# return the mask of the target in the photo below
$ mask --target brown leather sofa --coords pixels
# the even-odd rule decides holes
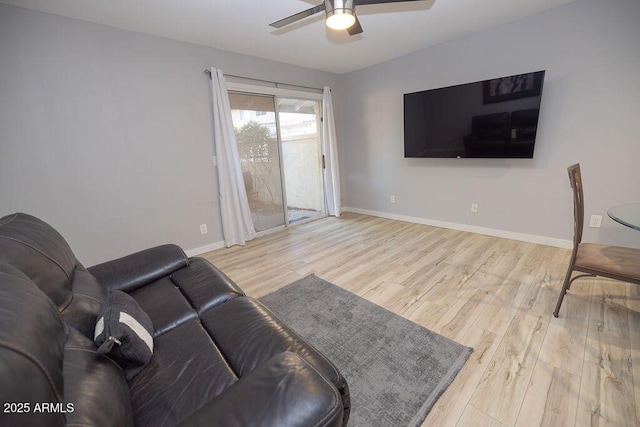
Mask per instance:
[[[349,395],[347,383],[335,366],[256,300],[245,295],[241,289],[209,262],[201,258],[189,258],[175,245],[160,246],[86,269],[78,261],[62,236],[41,220],[25,214],[14,214],[0,218],[0,401],[4,406],[0,416],[0,425],[56,426],[61,425],[121,426],[134,425],[167,426],[171,425],[262,426],[337,426],[346,424],[349,413]],[[109,291],[122,290],[132,296],[152,320],[154,350],[150,363],[128,383],[119,365],[105,355],[97,354],[93,339],[96,320]]]

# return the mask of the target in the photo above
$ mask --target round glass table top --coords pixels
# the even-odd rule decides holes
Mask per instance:
[[[632,204],[619,205],[613,207],[608,210],[608,216],[619,223],[632,228],[640,231],[640,203],[634,203]]]

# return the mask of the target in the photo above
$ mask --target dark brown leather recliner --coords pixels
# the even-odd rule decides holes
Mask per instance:
[[[86,269],[78,261],[62,236],[41,220],[25,214],[13,214],[0,219],[0,400],[6,407],[0,414],[0,425],[67,425],[126,426],[212,425],[335,426],[346,424],[349,413],[349,395],[347,383],[335,366],[257,301],[247,296],[227,277],[203,258],[190,258],[176,245],[160,246]],[[154,353],[150,363],[128,383],[119,365],[104,355],[97,354],[93,338],[96,321],[108,292],[116,289],[128,292],[151,318],[154,328]]]

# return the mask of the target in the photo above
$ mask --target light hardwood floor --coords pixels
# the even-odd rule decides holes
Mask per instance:
[[[637,286],[604,279],[577,279],[565,299],[558,320],[552,316],[570,254],[569,250],[355,214],[347,213],[339,218],[328,218],[296,226],[257,238],[245,246],[214,251],[204,255],[241,286],[250,296],[259,297],[312,273],[428,328],[474,349],[470,359],[427,417],[424,426],[632,426],[640,423],[640,293]]]

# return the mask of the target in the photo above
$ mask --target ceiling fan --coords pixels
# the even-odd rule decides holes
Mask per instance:
[[[320,12],[324,10],[326,13],[326,25],[332,29],[341,30],[346,29],[350,35],[362,34],[363,30],[355,12],[356,5],[363,5],[418,1],[422,0],[324,0],[322,4],[290,16],[270,24],[269,25],[276,28],[280,28],[293,23]]]

